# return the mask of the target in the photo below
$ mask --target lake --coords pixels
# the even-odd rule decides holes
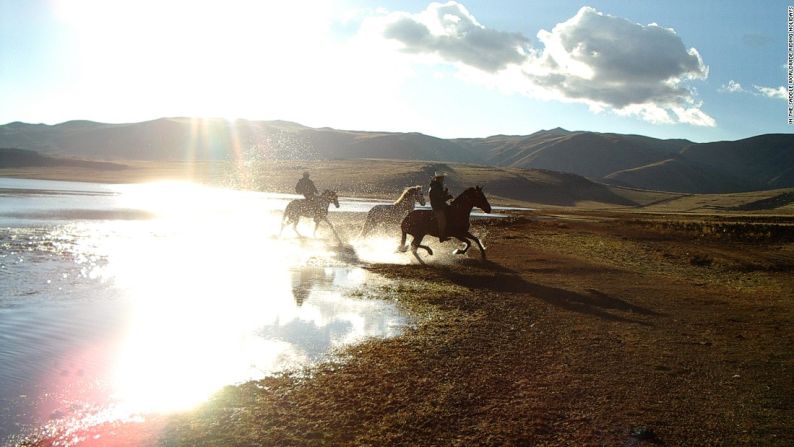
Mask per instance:
[[[127,420],[188,409],[200,403],[222,387],[320,361],[337,348],[371,337],[388,337],[398,335],[410,321],[393,303],[377,299],[378,286],[388,282],[345,260],[331,245],[319,240],[276,239],[282,209],[293,195],[227,190],[185,183],[114,185],[0,178],[0,440],[49,427],[66,427]],[[358,259],[385,262],[409,262],[407,256],[393,253],[397,241],[375,239],[355,246]],[[364,212],[378,202],[342,199],[340,211]]]

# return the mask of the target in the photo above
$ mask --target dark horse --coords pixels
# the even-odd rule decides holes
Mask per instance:
[[[333,203],[337,209],[339,206],[338,197],[335,191],[325,190],[322,194],[311,199],[295,199],[288,203],[283,215],[279,234],[280,236],[285,225],[292,223],[293,229],[299,237],[304,237],[297,231],[297,225],[301,216],[306,217],[311,217],[315,221],[314,236],[321,221],[326,222],[331,229],[335,237],[340,244],[342,243],[333,226],[327,218],[329,205]]]
[[[464,248],[455,250],[455,254],[465,254],[471,246],[470,239],[475,241],[480,251],[482,259],[486,259],[485,249],[478,238],[469,232],[470,225],[469,218],[472,208],[477,207],[487,213],[491,212],[491,206],[484,195],[480,186],[467,189],[451,202],[446,211],[447,215],[447,235],[458,239],[466,244]],[[402,237],[399,251],[404,252],[408,249],[405,244],[407,234],[412,234],[411,251],[419,261],[424,262],[418,257],[417,248],[424,248],[431,256],[434,252],[427,246],[421,244],[423,238],[427,235],[438,237],[438,226],[431,210],[414,210],[407,215],[401,223]]]

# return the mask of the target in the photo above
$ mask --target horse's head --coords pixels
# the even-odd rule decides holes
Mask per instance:
[[[486,213],[490,213],[492,210],[491,206],[488,201],[483,192],[483,188],[478,185],[473,190],[474,206],[479,208]]]
[[[340,207],[337,194],[335,191],[327,190],[326,190],[322,193],[322,197],[326,199],[329,203],[333,203],[337,209]]]
[[[414,187],[413,188],[414,194],[414,198],[420,205],[425,206],[426,204],[422,188],[421,186],[416,186]]]
[[[479,208],[486,213],[490,213],[492,209],[482,190],[482,187],[478,186],[468,188],[451,202],[451,206],[459,206],[468,207],[469,211],[473,207]]]

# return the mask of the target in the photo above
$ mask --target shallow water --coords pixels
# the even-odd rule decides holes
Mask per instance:
[[[321,240],[275,239],[280,212],[292,196],[227,190],[177,183],[119,185],[0,179],[0,440],[41,426],[99,423],[191,408],[224,386],[322,360],[332,349],[367,338],[396,336],[408,321],[395,305],[360,294],[383,280],[345,262],[334,248]],[[373,239],[356,246],[360,259],[396,256]],[[341,210],[367,211],[361,201],[347,206],[343,200]]]

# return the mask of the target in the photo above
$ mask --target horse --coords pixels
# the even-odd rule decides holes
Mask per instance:
[[[465,248],[454,250],[454,254],[465,254],[471,246],[470,239],[475,241],[480,251],[482,260],[486,260],[486,252],[479,239],[469,232],[470,225],[469,218],[472,208],[477,207],[487,213],[491,213],[491,206],[484,195],[480,186],[476,186],[467,189],[451,202],[446,210],[447,220],[447,235],[456,238],[465,243]],[[406,240],[407,234],[411,234],[413,238],[411,245],[411,251],[420,263],[424,263],[418,255],[417,248],[424,248],[429,255],[433,255],[432,249],[425,245],[421,245],[422,239],[427,235],[438,237],[438,226],[431,210],[413,210],[401,222],[402,238],[398,251],[403,252],[407,251]]]
[[[379,226],[384,224],[397,226],[408,213],[413,210],[416,202],[423,206],[426,204],[422,190],[422,186],[415,186],[405,188],[401,195],[393,204],[385,205],[376,205],[368,212],[366,220],[360,236],[365,237],[370,232]]]
[[[327,218],[329,205],[333,203],[337,209],[339,206],[338,197],[336,191],[325,190],[322,194],[311,199],[296,199],[289,202],[283,214],[279,236],[280,236],[286,224],[292,223],[293,229],[300,238],[304,237],[297,231],[297,225],[301,217],[311,217],[315,222],[313,237],[316,236],[317,229],[321,221],[326,222],[331,229],[337,241],[342,244],[340,239],[333,226]]]

